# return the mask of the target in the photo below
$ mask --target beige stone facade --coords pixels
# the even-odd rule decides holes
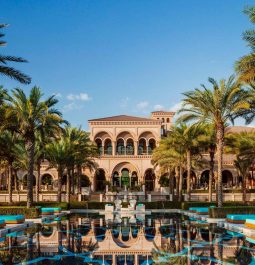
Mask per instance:
[[[153,149],[158,145],[163,133],[164,133],[171,128],[174,114],[173,112],[153,112],[150,118],[145,118],[122,115],[105,118],[89,120],[89,126],[91,134],[91,140],[97,144],[100,151],[100,157],[96,161],[99,166],[99,173],[96,177],[92,176],[92,190],[99,190],[104,188],[103,182],[104,180],[111,184],[113,187],[123,188],[124,185],[131,189],[143,184],[145,185],[148,190],[152,190],[159,189],[158,182],[156,181],[155,174],[151,161]]]

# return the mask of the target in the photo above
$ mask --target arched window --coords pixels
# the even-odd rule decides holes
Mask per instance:
[[[120,155],[125,155],[125,151],[124,140],[122,139],[118,139],[117,142],[117,154]]]
[[[156,143],[155,139],[150,139],[149,141],[148,150],[148,154],[152,154],[152,152],[155,148],[156,147]]]
[[[134,155],[134,143],[132,139],[128,139],[127,141],[126,150],[126,154],[130,155]]]
[[[104,143],[104,154],[108,155],[112,155],[112,143],[110,139],[106,139]]]
[[[168,124],[170,121],[170,119],[168,118],[166,120]]]
[[[139,141],[138,152],[139,155],[146,154],[147,152],[146,144],[146,140],[143,138],[142,137]]]
[[[95,140],[95,141],[97,145],[99,154],[100,155],[104,154],[103,153],[102,140],[98,138]]]

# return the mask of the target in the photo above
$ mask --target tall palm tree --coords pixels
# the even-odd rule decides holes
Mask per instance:
[[[20,71],[12,67],[7,66],[7,62],[21,62],[23,63],[28,61],[22,58],[13,56],[0,55],[0,74],[7,76],[18,81],[23,84],[28,84],[31,82],[31,78]],[[6,42],[3,40],[2,39],[5,35],[0,30],[0,47],[2,46],[2,47],[6,45]],[[9,25],[5,24],[0,24],[0,29],[1,30],[7,27]]]
[[[20,138],[18,134],[17,133],[6,130],[5,130],[0,133],[0,158],[6,160],[8,164],[8,185],[9,203],[12,203],[12,198],[13,174],[13,165],[14,163],[17,159],[19,155],[18,150],[19,152],[19,147],[22,143]]]
[[[234,165],[239,173],[242,177],[242,185],[243,197],[243,201],[246,202],[247,184],[246,184],[249,173],[251,168],[254,164],[255,160],[255,133],[253,132],[242,132],[240,133],[231,133],[226,135],[226,145],[225,152],[234,154],[236,157],[234,161]]]
[[[199,123],[209,123],[213,125],[216,131],[216,142],[218,169],[217,174],[217,196],[218,206],[221,207],[223,202],[222,177],[222,169],[223,151],[225,136],[225,125],[229,122],[233,123],[235,118],[241,116],[244,112],[249,111],[250,107],[249,100],[250,102],[250,94],[242,88],[238,82],[236,82],[234,76],[232,76],[227,80],[222,80],[218,83],[215,79],[209,78],[209,81],[212,86],[212,89],[208,89],[203,84],[201,89],[197,89],[184,93],[185,99],[184,97],[182,109],[178,112],[183,114],[178,120],[183,122],[192,121]]]
[[[199,125],[192,125],[188,126],[187,124],[183,123],[181,123],[181,124],[173,128],[172,133],[174,136],[176,140],[176,145],[180,147],[184,150],[186,154],[186,158],[187,162],[186,161],[187,177],[187,190],[188,202],[190,199],[191,190],[190,186],[191,180],[192,158],[193,157],[198,155],[199,151],[198,146],[199,148],[200,140],[199,142],[200,137],[204,135],[205,132],[203,126]]]
[[[216,147],[216,137],[215,128],[210,124],[204,124],[205,133],[204,134],[201,138],[200,136],[200,148],[205,149],[209,154],[209,166],[210,170],[209,179],[209,202],[212,202],[212,192],[214,176],[215,157]]]
[[[235,69],[239,77],[239,80],[244,82],[247,83],[254,82],[255,80],[255,29],[250,29],[252,30],[248,30],[243,33],[243,39],[247,42],[247,46],[251,47],[251,51],[249,54],[242,57],[237,61],[235,65]],[[254,25],[255,21],[255,6],[252,6],[245,9],[244,12],[249,18],[250,20]]]
[[[60,139],[56,139],[54,140],[46,146],[46,158],[49,162],[49,167],[54,168],[56,168],[58,173],[58,188],[57,201],[61,203],[62,183],[64,171],[68,162],[69,157],[69,153],[68,153],[70,149],[69,142],[68,144],[62,136]]]
[[[33,185],[32,181],[33,177],[34,165],[35,160],[34,160],[36,137],[36,133],[42,133],[45,128],[51,128],[57,132],[60,130],[60,125],[65,122],[62,118],[61,113],[54,107],[58,101],[54,95],[45,100],[42,100],[43,95],[39,87],[33,87],[31,90],[29,95],[27,96],[22,89],[17,88],[17,89],[12,90],[12,95],[6,95],[6,102],[7,106],[5,116],[6,117],[5,121],[1,126],[5,128],[11,127],[15,127],[18,133],[21,135],[25,142],[27,153],[28,151],[28,163],[27,186],[28,186],[27,193],[27,207],[31,207],[33,202]]]

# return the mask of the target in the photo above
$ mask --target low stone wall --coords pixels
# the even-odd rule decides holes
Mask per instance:
[[[242,201],[242,193],[224,193],[223,198],[224,201]],[[191,200],[194,201],[208,201],[208,198],[209,194],[207,193],[191,193]],[[246,195],[247,201],[254,201],[255,199],[255,193],[247,193]],[[216,195],[217,194],[213,193],[213,201],[217,200],[216,199]]]
[[[39,201],[57,201],[57,194],[55,193],[42,193],[44,194],[39,194]],[[27,195],[26,193],[22,193],[16,194],[15,192],[12,196],[13,202],[27,201]],[[0,193],[0,202],[8,202],[9,200],[9,195],[6,193]],[[65,194],[62,194],[62,201],[65,201],[66,197]],[[34,193],[34,202],[36,198]]]

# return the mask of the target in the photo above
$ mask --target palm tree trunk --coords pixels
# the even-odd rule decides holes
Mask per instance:
[[[209,183],[209,202],[212,202],[212,184],[214,177],[214,164],[215,148],[213,147],[211,147],[209,152],[210,154],[210,168]]]
[[[243,174],[243,183],[242,181],[243,185],[242,183],[243,187],[242,186],[243,189],[243,202],[246,202],[246,197],[247,189],[246,184],[247,174],[245,174],[247,173]]]
[[[62,185],[63,172],[62,168],[58,168],[58,186],[57,201],[60,202],[61,202]]]
[[[182,199],[182,195],[183,181],[183,170],[182,166],[180,166],[179,171],[179,200],[181,203]]]
[[[78,171],[78,181],[77,179],[78,183],[77,186],[78,184],[78,193],[81,193],[81,176],[82,172],[80,164],[77,169]]]
[[[220,123],[220,124],[217,125],[217,160],[218,164],[217,177],[217,189],[218,207],[222,207],[223,203],[223,198],[222,179],[222,172],[223,156],[224,138],[224,125]]]
[[[29,140],[28,138],[27,144],[28,156],[28,165],[27,184],[27,208],[28,208],[32,207],[33,201],[33,180],[34,162],[34,154],[35,144],[35,140],[33,136],[31,136]]]
[[[14,173],[14,187],[15,191],[18,191],[18,180],[17,171],[15,168]]]
[[[176,184],[176,195],[178,202],[179,200],[179,170],[177,166],[175,169]]]
[[[191,193],[190,187],[191,177],[191,154],[190,150],[187,150],[187,191],[188,201],[190,201]]]
[[[37,170],[36,185],[36,202],[39,202],[40,184],[40,170],[41,166],[40,159],[37,164]]]
[[[69,203],[70,203],[70,186],[71,182],[70,184],[71,175],[70,177],[71,171],[72,170],[68,169],[67,174],[67,180],[66,195],[66,202]]]
[[[8,187],[9,199],[9,203],[12,203],[13,202],[12,197],[12,181],[13,183],[12,178],[13,180],[12,171],[12,162],[9,162],[8,171]]]

